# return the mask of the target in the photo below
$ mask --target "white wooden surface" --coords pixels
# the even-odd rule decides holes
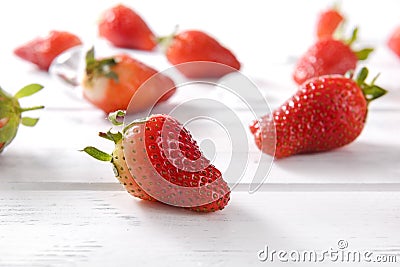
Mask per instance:
[[[95,5],[88,1],[29,1],[19,0],[0,4],[0,33],[3,38],[0,51],[0,86],[12,92],[29,83],[38,82],[46,86],[45,90],[23,104],[46,104],[46,111],[36,113],[42,118],[34,129],[21,128],[15,141],[0,157],[0,266],[140,266],[237,266],[280,265],[285,263],[259,261],[256,254],[267,245],[275,250],[325,250],[336,247],[339,240],[346,240],[351,250],[370,250],[376,255],[396,255],[397,263],[386,263],[396,267],[400,261],[400,238],[398,229],[400,221],[400,139],[400,62],[385,48],[385,39],[394,26],[400,23],[397,12],[400,6],[398,1],[364,1],[363,12],[357,12],[358,2],[342,1],[343,8],[351,17],[350,24],[360,24],[363,44],[377,44],[377,51],[367,63],[372,73],[381,72],[379,83],[391,92],[371,105],[366,127],[361,136],[352,145],[327,153],[297,156],[275,162],[264,185],[254,194],[246,193],[258,163],[259,153],[247,131],[249,150],[239,152],[249,156],[248,167],[240,184],[235,187],[230,204],[223,211],[210,214],[199,214],[158,204],[141,202],[130,197],[116,181],[109,164],[97,162],[77,151],[88,144],[111,151],[112,145],[97,137],[96,132],[110,128],[102,112],[94,109],[91,105],[67,93],[69,88],[13,56],[12,49],[32,37],[53,29],[64,29],[79,33],[87,43],[93,42],[107,50],[107,44],[95,39],[95,22],[101,10],[116,3],[116,1],[97,1]],[[200,28],[212,33],[233,49],[244,64],[243,72],[255,82],[272,107],[276,107],[296,90],[291,78],[293,61],[312,41],[312,29],[316,12],[329,4],[329,1],[275,1],[268,4],[224,1],[204,1],[197,5],[174,1],[149,1],[127,2],[145,15],[159,34],[167,34],[178,23],[184,28]],[[160,70],[168,66],[163,55],[126,51]],[[217,146],[216,166],[225,164],[230,154],[223,146]],[[249,111],[230,103],[243,122],[252,120]],[[223,143],[222,137],[210,131],[216,144]],[[347,264],[353,266],[378,266],[378,263],[360,263]],[[259,111],[265,108],[255,100],[251,105]],[[340,263],[326,261],[318,265],[334,266]],[[310,266],[310,263],[292,263],[297,266]],[[299,9],[304,10],[304,15],[297,13]],[[179,12],[178,5],[187,12]]]

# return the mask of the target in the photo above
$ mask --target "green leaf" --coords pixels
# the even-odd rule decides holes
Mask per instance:
[[[363,93],[368,103],[386,94],[387,92],[387,90],[375,85],[369,86],[371,85],[363,85],[362,88]]]
[[[95,53],[93,45],[87,52],[85,57],[87,65],[89,62],[89,64],[94,62],[95,60]]]
[[[98,60],[97,63],[100,67],[111,66],[115,65],[116,64],[116,60],[113,58],[106,58],[104,59]]]
[[[363,67],[359,72],[355,80],[357,84],[360,88],[362,91],[364,96],[367,101],[368,104],[372,101],[386,94],[388,91],[374,84],[379,76],[379,74],[375,76],[370,84],[367,84],[365,81],[368,75],[369,70],[365,67]]]
[[[357,40],[358,34],[358,27],[357,27],[353,29],[352,36],[351,35],[350,39],[346,40],[345,43],[349,46],[350,46]]]
[[[99,136],[108,140],[110,140],[114,142],[116,144],[121,140],[123,136],[122,137],[122,133],[118,132],[117,133],[113,133],[110,131],[106,132],[108,133],[101,132],[100,131]]]
[[[112,156],[111,155],[104,152],[94,147],[90,146],[89,146],[80,151],[82,151],[86,153],[96,159],[102,161],[111,162],[112,158]]]
[[[23,117],[21,120],[21,124],[25,126],[32,127],[36,125],[39,120],[38,118]]]
[[[86,56],[86,66],[85,71],[89,81],[98,76],[102,76],[107,78],[112,79],[118,82],[118,77],[116,73],[111,70],[111,67],[117,64],[116,60],[112,57],[98,60],[96,60],[94,47],[93,47],[87,51]]]
[[[36,93],[42,89],[43,89],[43,86],[39,84],[31,84],[24,87],[17,92],[14,97],[18,99],[21,98],[26,97],[32,95]]]
[[[355,54],[359,61],[360,60],[366,60],[369,56],[374,50],[373,48],[366,48],[358,51],[354,51]]]
[[[108,119],[113,125],[119,126],[123,124],[123,121],[125,117],[126,113],[126,112],[122,110],[118,110],[118,111],[113,112],[109,114]]]
[[[363,85],[367,77],[369,72],[367,68],[365,67],[363,67],[358,74],[355,80],[359,86]]]
[[[371,82],[371,85],[375,85],[376,80],[379,78],[380,74],[379,72],[373,79]]]

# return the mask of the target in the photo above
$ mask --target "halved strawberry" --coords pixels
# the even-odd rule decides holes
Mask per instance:
[[[45,108],[42,106],[38,106],[27,108],[22,108],[19,103],[18,99],[25,97],[35,94],[43,88],[43,86],[36,84],[31,84],[24,87],[20,90],[13,96],[10,95],[1,88],[0,89],[0,154],[4,148],[12,142],[16,135],[20,124],[31,127],[36,125],[39,119],[35,118],[25,117],[21,117],[21,113],[28,111],[40,109]]]
[[[102,110],[107,113],[122,109],[126,110],[132,98],[141,86],[148,80],[148,85],[135,96],[135,103],[130,111],[139,111],[154,106],[155,104],[166,100],[174,94],[175,90],[175,84],[169,77],[159,74],[150,80],[148,79],[158,73],[156,70],[133,58],[128,55],[124,54],[117,55],[113,57],[96,60],[93,48],[87,52],[86,59],[86,70],[82,85],[83,85],[83,94],[86,99]]]
[[[48,35],[44,37],[38,37],[19,47],[14,50],[14,54],[25,60],[29,61],[38,66],[42,70],[48,71],[53,59],[66,50],[72,47],[82,44],[80,38],[73,34],[65,31],[51,31]]]
[[[223,209],[228,203],[230,196],[230,190],[227,184],[223,179],[220,171],[213,166],[204,156],[188,131],[175,119],[167,115],[152,115],[148,118],[134,121],[126,127],[122,133],[100,133],[101,136],[113,141],[117,145],[112,156],[92,147],[88,147],[83,150],[98,160],[110,161],[122,172],[117,175],[128,191],[132,194],[132,189],[140,194],[133,195],[143,199],[157,200],[170,205],[188,208],[195,211],[209,212]],[[116,154],[120,164],[116,166]],[[117,112],[119,116],[124,114],[121,112]]]
[[[281,106],[269,114],[256,121],[249,127],[254,136],[256,144],[263,152],[279,158],[287,157],[295,154],[328,151],[346,145],[354,141],[363,130],[367,115],[368,103],[384,95],[387,91],[374,84],[375,78],[369,85],[364,82],[369,72],[364,67],[355,80],[341,75],[330,75],[317,77],[309,80],[299,87],[296,93]]]
[[[125,48],[130,48],[144,50],[153,50],[157,45],[155,36],[145,22],[135,11],[128,7],[120,4],[105,11],[102,15],[98,25],[99,35],[105,38],[115,46]]]

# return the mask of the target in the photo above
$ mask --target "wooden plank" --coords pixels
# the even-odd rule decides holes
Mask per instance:
[[[0,266],[128,266],[144,264],[151,266],[244,266],[255,266],[261,263],[256,254],[267,246],[271,249],[291,251],[315,250],[319,252],[338,248],[337,242],[342,239],[348,242],[348,249],[354,251],[371,250],[375,256],[382,254],[395,255],[400,262],[400,235],[398,231],[400,199],[400,193],[380,192],[350,193],[336,192],[313,193],[309,192],[268,192],[252,194],[233,192],[230,205],[222,211],[210,214],[198,214],[188,211],[159,204],[137,201],[124,192],[62,191],[55,192],[45,191],[1,191],[0,202]],[[360,262],[350,266],[365,266],[365,262]],[[328,259],[324,264],[328,265],[333,264]],[[280,264],[267,261],[263,264]],[[310,266],[307,262],[298,266]]]
[[[115,182],[110,164],[97,162],[86,155],[78,151],[87,145],[93,145],[111,153],[113,147],[112,143],[97,137],[97,131],[108,130],[111,125],[105,120],[103,112],[93,111],[77,111],[55,111],[42,113],[41,120],[34,129],[21,127],[16,139],[0,157],[0,174],[1,182],[100,182],[111,183]],[[396,160],[400,157],[400,141],[397,137],[400,133],[399,128],[395,126],[400,124],[400,118],[395,111],[375,111],[369,114],[367,124],[361,136],[353,143],[343,148],[324,153],[296,156],[274,162],[267,181],[273,183],[398,183],[400,178],[400,170]],[[209,138],[215,145],[215,151],[210,154],[215,155],[214,164],[225,172],[233,166],[248,163],[247,168],[243,172],[242,183],[250,183],[259,164],[260,152],[256,147],[246,125],[237,125],[233,127],[242,127],[247,136],[248,147],[245,142],[239,147],[235,147],[236,156],[232,158],[231,145],[225,133],[208,125],[204,126],[207,121],[191,125],[191,130],[199,141]],[[243,123],[250,120],[252,115],[242,111],[239,115]],[[242,170],[238,170],[238,175],[226,177],[231,183],[236,183]],[[272,158],[263,161],[265,168],[269,168],[269,164],[264,164]],[[205,126],[210,130],[204,131]]]

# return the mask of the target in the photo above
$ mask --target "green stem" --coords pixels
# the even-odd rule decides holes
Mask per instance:
[[[20,112],[32,111],[33,110],[43,109],[45,107],[43,106],[36,106],[34,107],[24,108],[20,108]]]

